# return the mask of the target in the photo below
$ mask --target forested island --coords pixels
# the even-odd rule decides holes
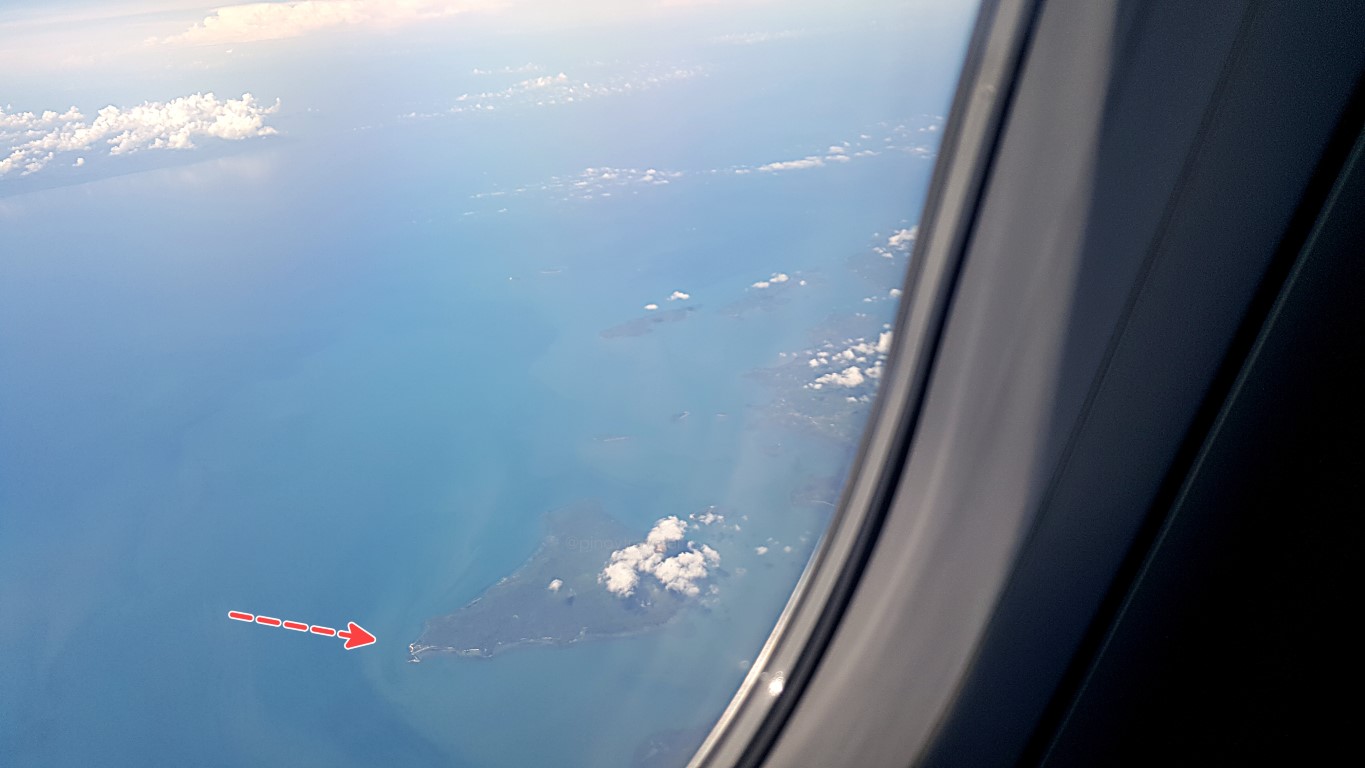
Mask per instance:
[[[640,578],[628,595],[612,592],[598,579],[616,552],[641,545],[645,537],[609,515],[596,502],[586,502],[546,513],[546,538],[526,563],[454,613],[429,619],[419,639],[410,645],[411,661],[420,661],[429,654],[450,653],[468,657],[490,657],[513,648],[531,645],[567,645],[588,639],[630,634],[658,626],[670,620],[688,601],[688,594],[667,588],[655,578]]]

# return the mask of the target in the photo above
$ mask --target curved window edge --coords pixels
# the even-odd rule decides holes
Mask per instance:
[[[688,765],[692,768],[760,765],[801,698],[856,589],[891,502],[918,420],[925,390],[985,182],[993,160],[1022,55],[1028,41],[1040,0],[985,0],[979,10],[949,114],[943,143],[929,188],[895,324],[887,374],[878,393],[836,513],[769,636],[735,695]]]

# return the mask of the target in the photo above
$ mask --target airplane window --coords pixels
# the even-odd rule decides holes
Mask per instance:
[[[0,10],[0,621],[0,763],[16,765],[264,765],[675,766],[685,764],[743,680],[831,518],[884,369],[917,222],[976,9],[966,2],[906,2],[327,0],[216,5],[188,0],[18,0]]]

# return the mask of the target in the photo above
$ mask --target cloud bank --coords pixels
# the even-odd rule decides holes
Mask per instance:
[[[759,32],[737,33],[728,34],[715,37],[710,40],[711,44],[724,45],[750,45],[798,38],[803,36],[804,32],[797,30],[782,30],[773,32]]]
[[[533,106],[541,107],[568,104],[604,97],[652,90],[669,84],[691,79],[702,74],[700,68],[675,66],[660,68],[639,68],[629,73],[591,80],[575,78],[564,72],[524,79],[499,90],[461,94],[446,112],[429,114],[409,113],[406,118],[426,118],[444,115],[472,114],[492,112],[501,108]]]
[[[384,28],[449,17],[465,12],[496,7],[498,3],[467,0],[458,3],[447,0],[302,0],[297,2],[260,2],[221,7],[182,33],[157,41],[170,44],[209,45],[243,43],[292,38],[325,29],[356,26]]]
[[[266,124],[266,117],[278,111],[280,105],[263,106],[249,92],[238,99],[219,99],[212,93],[199,93],[165,102],[148,102],[126,109],[111,105],[99,110],[91,121],[74,106],[61,114],[52,111],[9,113],[0,108],[0,140],[9,145],[9,154],[0,161],[0,178],[17,170],[24,176],[40,171],[62,153],[90,151],[99,146],[107,146],[109,156],[154,149],[192,149],[199,138],[238,140],[275,134],[276,130]],[[84,166],[85,158],[75,158],[74,166]]]

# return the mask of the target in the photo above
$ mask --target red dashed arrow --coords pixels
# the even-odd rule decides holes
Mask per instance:
[[[348,628],[339,631],[332,628],[318,625],[310,625],[299,622],[235,611],[228,611],[228,617],[233,620],[273,627],[279,627],[300,632],[308,632],[329,637],[334,636],[347,640],[343,649],[350,650],[376,643],[376,637],[354,622],[348,622]]]

